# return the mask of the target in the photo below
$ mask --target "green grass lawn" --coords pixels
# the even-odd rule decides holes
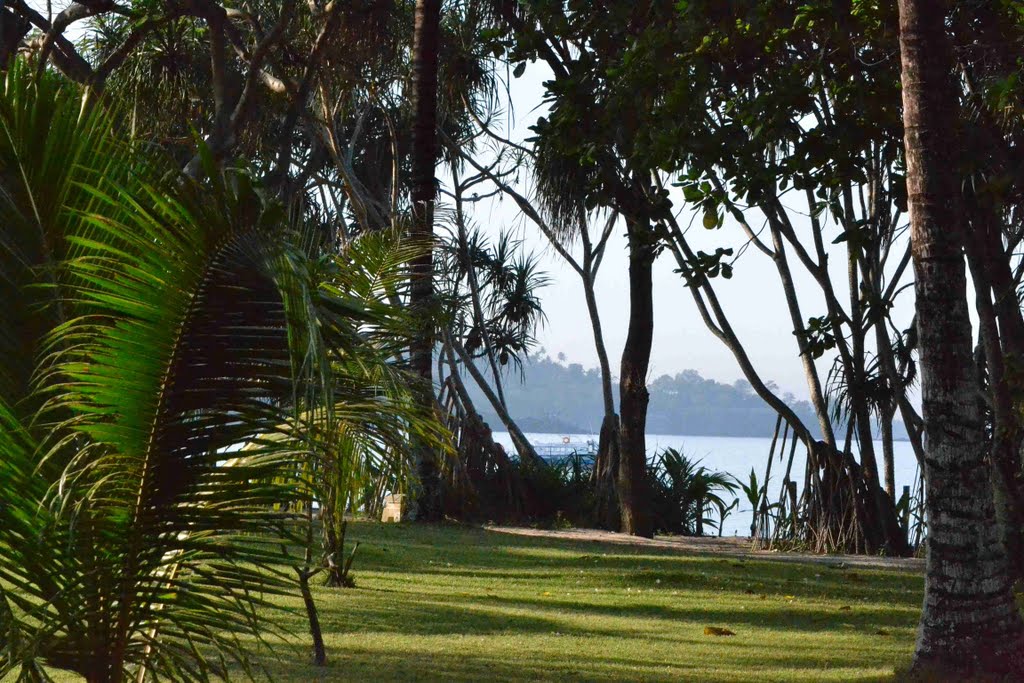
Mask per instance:
[[[328,654],[328,666],[318,669],[310,664],[306,617],[299,599],[286,603],[290,611],[272,617],[294,634],[260,659],[273,681],[399,680],[516,681],[538,680],[757,681],[884,681],[910,660],[924,583],[917,573],[833,568],[822,565],[743,560],[599,543],[518,537],[470,527],[394,525],[361,522],[350,525],[349,538],[361,542],[353,570],[358,587],[352,589],[315,588]],[[705,636],[706,626],[731,629],[735,637]]]

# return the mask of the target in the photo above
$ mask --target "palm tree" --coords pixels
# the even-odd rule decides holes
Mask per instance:
[[[728,474],[709,470],[697,461],[692,460],[673,448],[666,448],[659,455],[650,475],[657,497],[661,502],[661,525],[671,531],[702,536],[706,522],[712,526],[719,525],[733,505],[725,502],[723,495],[734,493],[737,489],[737,482]],[[719,522],[715,523],[711,517],[714,510],[718,510]]]
[[[360,341],[358,353],[343,353],[331,358],[334,404],[315,418],[315,438],[307,476],[310,497],[320,502],[323,562],[328,585],[341,586],[349,584],[343,556],[347,512],[360,509],[372,516],[379,515],[385,493],[407,491],[413,466],[408,446],[410,435],[440,454],[448,449],[448,436],[440,427],[432,409],[425,410],[417,397],[429,388],[418,386],[418,377],[398,361],[416,328],[410,310],[390,304],[391,297],[408,292],[410,262],[431,247],[409,239],[399,231],[383,230],[362,235],[348,244],[339,255],[319,260],[327,272],[320,278],[332,295],[358,304],[361,310],[355,331]]]
[[[436,189],[435,171],[437,140],[437,87],[441,5],[440,0],[417,0],[415,7],[412,96],[414,112],[412,152],[413,236],[428,241],[433,235],[433,212]],[[426,444],[416,443],[415,448],[421,489],[416,503],[418,519],[439,520],[441,513],[441,483],[437,459]],[[433,295],[433,256],[428,250],[415,261],[412,277],[410,304],[425,320]],[[419,335],[410,349],[412,366],[426,383],[432,383],[433,330],[429,324],[422,324]],[[433,402],[432,392],[428,391],[421,396],[425,406]]]
[[[953,83],[953,57],[946,31],[947,3],[899,0],[907,181],[913,246],[925,440],[924,469],[929,536],[924,605],[914,659],[916,670],[952,679],[991,674],[1015,675],[1024,670],[1024,624],[1013,594],[1005,552],[994,519],[993,491],[985,444],[981,406],[978,398],[964,264],[965,216],[957,171],[960,167],[956,151],[958,102]]]
[[[290,227],[289,214],[240,171],[222,172],[208,164],[205,184],[184,179],[161,159],[148,157],[114,134],[119,119],[96,105],[83,109],[78,91],[48,74],[34,80],[21,63],[8,72],[0,102],[0,293],[8,303],[0,339],[0,586],[0,677],[16,671],[27,680],[46,680],[48,667],[72,670],[89,681],[102,682],[152,675],[189,681],[227,675],[230,662],[247,667],[242,641],[261,638],[266,626],[258,616],[272,595],[291,590],[293,583],[280,564],[282,541],[297,540],[291,520],[303,496],[296,476],[317,446],[311,415],[358,413],[363,423],[388,410],[386,404],[347,402],[339,362],[357,363],[364,351],[363,328],[376,320],[373,309],[351,295]],[[245,454],[229,455],[245,442]]]

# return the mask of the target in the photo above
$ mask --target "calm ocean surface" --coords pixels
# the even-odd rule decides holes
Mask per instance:
[[[726,472],[747,483],[751,468],[755,469],[759,483],[763,483],[767,458],[772,438],[725,437],[647,434],[647,447],[651,455],[667,447],[675,448],[688,457],[698,459],[707,469]],[[894,444],[895,478],[898,497],[904,485],[913,487],[917,470],[917,465],[910,442],[897,440]],[[732,513],[725,521],[724,535],[745,535],[749,533],[750,507],[739,490],[740,503],[739,510]],[[571,445],[578,445],[582,451],[590,439],[597,441],[597,435],[576,434],[566,435],[526,433],[527,438],[534,444],[561,444],[564,437],[569,437]],[[769,487],[769,499],[773,501],[778,499],[789,449],[787,444],[786,460],[779,461],[777,450]],[[794,458],[792,479],[802,483],[806,455],[799,445]],[[507,432],[494,431],[494,439],[510,452],[515,452]],[[881,442],[875,442],[876,455],[881,468]]]

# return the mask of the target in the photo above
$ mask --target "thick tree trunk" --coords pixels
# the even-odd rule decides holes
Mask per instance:
[[[632,535],[653,537],[653,521],[650,509],[649,483],[647,479],[647,461],[645,431],[649,395],[646,383],[653,337],[653,290],[652,271],[654,256],[650,227],[647,221],[628,217],[630,309],[628,329],[620,366],[620,415],[618,488],[622,531]]]
[[[412,93],[414,115],[412,143],[413,215],[412,237],[431,244],[433,237],[433,212],[436,189],[435,172],[437,137],[436,131],[437,85],[441,1],[437,0],[417,0],[415,10]],[[433,410],[432,355],[434,340],[431,311],[433,295],[433,258],[431,249],[425,249],[412,265],[410,306],[421,322],[421,329],[410,349],[410,359],[413,370],[420,375],[426,385],[422,392],[422,400],[429,403],[429,409]],[[441,482],[437,454],[422,441],[412,444],[420,486],[416,500],[416,519],[428,521],[438,521],[442,515]]]
[[[959,166],[955,151],[957,99],[952,80],[953,60],[945,32],[946,3],[933,0],[899,0],[907,179],[911,221],[926,447],[924,468],[929,529],[925,597],[913,667],[917,671],[951,678],[987,674],[1018,674],[1024,670],[1024,623],[1015,602],[1004,549],[994,519],[991,471],[986,462],[981,407],[978,400],[962,248],[965,218],[956,171]]]

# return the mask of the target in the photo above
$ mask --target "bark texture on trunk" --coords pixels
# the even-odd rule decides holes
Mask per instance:
[[[436,191],[435,172],[437,137],[436,133],[438,60],[441,0],[417,0],[415,10],[412,93],[414,115],[411,158],[413,214],[412,238],[432,243],[434,199]],[[421,329],[410,349],[410,359],[413,370],[420,375],[426,385],[421,397],[433,410],[432,367],[432,352],[435,338],[430,315],[433,296],[433,257],[431,249],[426,249],[412,265],[410,305],[421,321]],[[416,500],[416,519],[428,521],[438,521],[442,514],[441,481],[437,454],[423,442],[415,442],[413,448],[420,486]]]
[[[646,420],[649,397],[646,382],[652,345],[654,320],[652,271],[654,254],[648,221],[627,218],[629,258],[630,316],[620,367],[620,413],[618,489],[622,531],[632,535],[653,537],[653,521],[650,509],[650,496],[646,468]]]
[[[925,433],[925,475],[929,531],[925,597],[913,667],[919,672],[951,678],[972,675],[1021,673],[1024,669],[1024,625],[1014,599],[1005,553],[994,518],[991,472],[986,460],[982,417],[972,345],[963,251],[965,216],[955,169],[959,168],[955,143],[957,99],[952,80],[953,56],[945,33],[946,3],[933,0],[899,0],[907,178],[913,249]]]
[[[612,531],[620,531],[621,515],[618,502],[617,483],[620,464],[620,441],[619,416],[613,413],[606,414],[602,422],[598,445],[598,451],[594,463],[593,478],[595,486],[596,505],[595,514],[597,524]]]

